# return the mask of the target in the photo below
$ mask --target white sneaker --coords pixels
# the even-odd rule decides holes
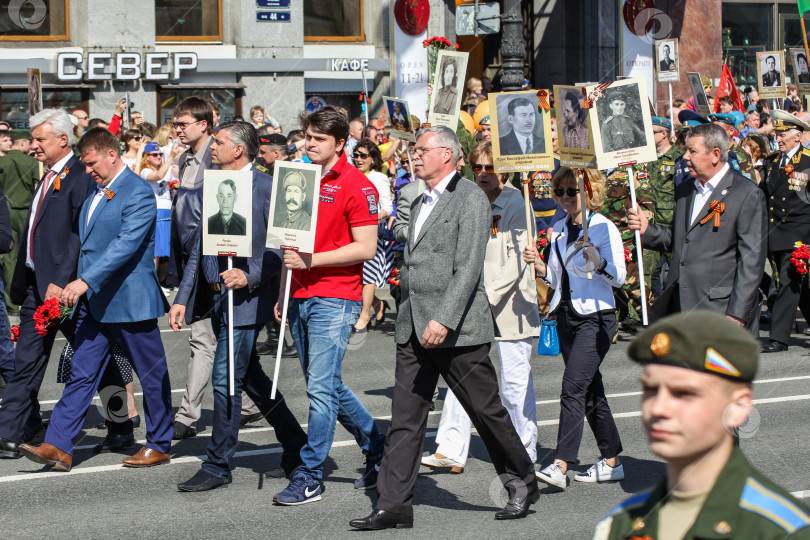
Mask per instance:
[[[579,474],[574,477],[575,481],[590,483],[597,483],[623,480],[625,477],[622,463],[615,467],[611,467],[606,463],[606,459],[603,458],[589,468],[586,472]]]
[[[569,479],[562,471],[557,464],[552,463],[540,471],[536,471],[536,477],[541,481],[549,485],[565,490],[569,483]]]
[[[423,456],[421,460],[422,465],[433,468],[452,468],[458,470],[463,470],[464,465],[448,457],[439,458],[434,454]]]

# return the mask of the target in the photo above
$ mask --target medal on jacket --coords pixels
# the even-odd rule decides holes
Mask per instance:
[[[493,215],[492,218],[492,222],[491,233],[495,236],[498,232],[498,228],[497,224],[501,217],[500,215]]]
[[[795,191],[801,191],[801,189],[805,187],[810,177],[807,173],[794,172],[788,177],[789,185],[789,189]]]

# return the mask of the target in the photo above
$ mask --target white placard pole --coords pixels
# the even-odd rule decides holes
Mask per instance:
[[[635,241],[641,298],[642,318],[642,322],[644,326],[648,326],[648,317],[646,297],[646,290],[643,264],[641,240],[641,235],[640,230],[635,230]],[[642,211],[637,204],[635,189],[635,172],[632,164],[627,167],[630,185],[631,207],[640,212]]]
[[[669,95],[669,112],[670,120],[672,127],[669,134],[670,140],[675,126],[674,119],[673,105],[672,92],[672,86],[671,82],[668,83]]]
[[[233,312],[233,289],[229,288],[227,292],[228,312],[228,354],[229,376],[229,396],[235,396],[234,357],[234,335]],[[233,256],[227,256],[227,268],[229,271],[233,269]]]
[[[368,103],[367,102],[368,97],[368,93],[366,75],[366,71],[365,67],[362,67],[361,71],[363,86],[363,94],[362,109],[364,113],[365,117],[365,123],[367,127],[369,123]]]
[[[277,352],[274,373],[272,381],[271,399],[275,399],[278,383],[282,350],[285,339],[287,314],[288,314],[289,297],[292,277],[292,270],[288,268],[286,272],[285,292],[281,300],[283,301],[282,310],[282,314],[279,333]]]
[[[588,227],[588,219],[589,211],[587,205],[587,196],[588,196],[585,185],[584,172],[582,169],[577,169],[578,185],[580,193],[581,207],[582,224],[583,242],[589,242]],[[586,276],[589,280],[593,279],[593,274],[591,270],[592,266],[591,261],[586,261]]]

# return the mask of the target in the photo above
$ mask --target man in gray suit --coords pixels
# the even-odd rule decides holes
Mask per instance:
[[[670,227],[649,224],[643,213],[631,209],[628,213],[628,225],[631,230],[641,230],[643,248],[672,252],[672,261],[662,295],[653,306],[651,313],[656,319],[673,312],[706,309],[719,312],[758,335],[760,295],[758,288],[765,262],[767,246],[766,208],[763,193],[756,185],[728,165],[729,139],[724,129],[714,124],[702,124],[691,129],[687,137],[684,158],[695,182],[684,182],[677,187],[674,218]]]
[[[506,507],[495,515],[496,519],[522,519],[539,496],[533,465],[500,400],[496,373],[489,359],[490,344],[494,337],[493,321],[483,283],[483,263],[491,222],[491,208],[482,191],[455,171],[461,148],[455,133],[444,126],[423,128],[417,135],[414,171],[425,183],[427,189],[410,204],[410,216],[401,282],[402,298],[396,323],[396,370],[391,421],[377,483],[379,496],[375,511],[368,517],[351,521],[350,526],[361,529],[408,528],[413,524],[412,498],[424,441],[429,404],[441,374],[468,414],[486,445],[495,468],[510,496]]]
[[[202,228],[202,188],[205,169],[219,169],[212,161],[212,142],[213,112],[211,106],[203,99],[192,96],[181,101],[175,109],[173,126],[178,139],[189,148],[179,157],[181,186],[173,202],[171,220],[170,253],[169,274],[166,281],[176,287],[182,280],[193,249],[199,239]],[[198,285],[199,280],[195,279],[186,305],[185,320],[190,326],[189,342],[191,353],[185,391],[175,419],[173,439],[178,440],[196,436],[196,421],[201,417],[201,405],[204,393],[210,382],[217,341],[213,331],[210,316],[211,308],[208,291]],[[257,407],[244,393],[242,415],[246,419],[256,420],[262,417]]]

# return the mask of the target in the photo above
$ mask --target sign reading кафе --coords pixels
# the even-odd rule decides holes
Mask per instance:
[[[167,53],[163,52],[141,53],[106,53],[102,52],[88,53],[85,58],[80,52],[58,53],[57,60],[57,79],[64,81],[87,80],[134,80],[142,78],[148,80],[175,80],[180,78],[182,71],[195,71],[199,63],[197,53],[189,52]]]

